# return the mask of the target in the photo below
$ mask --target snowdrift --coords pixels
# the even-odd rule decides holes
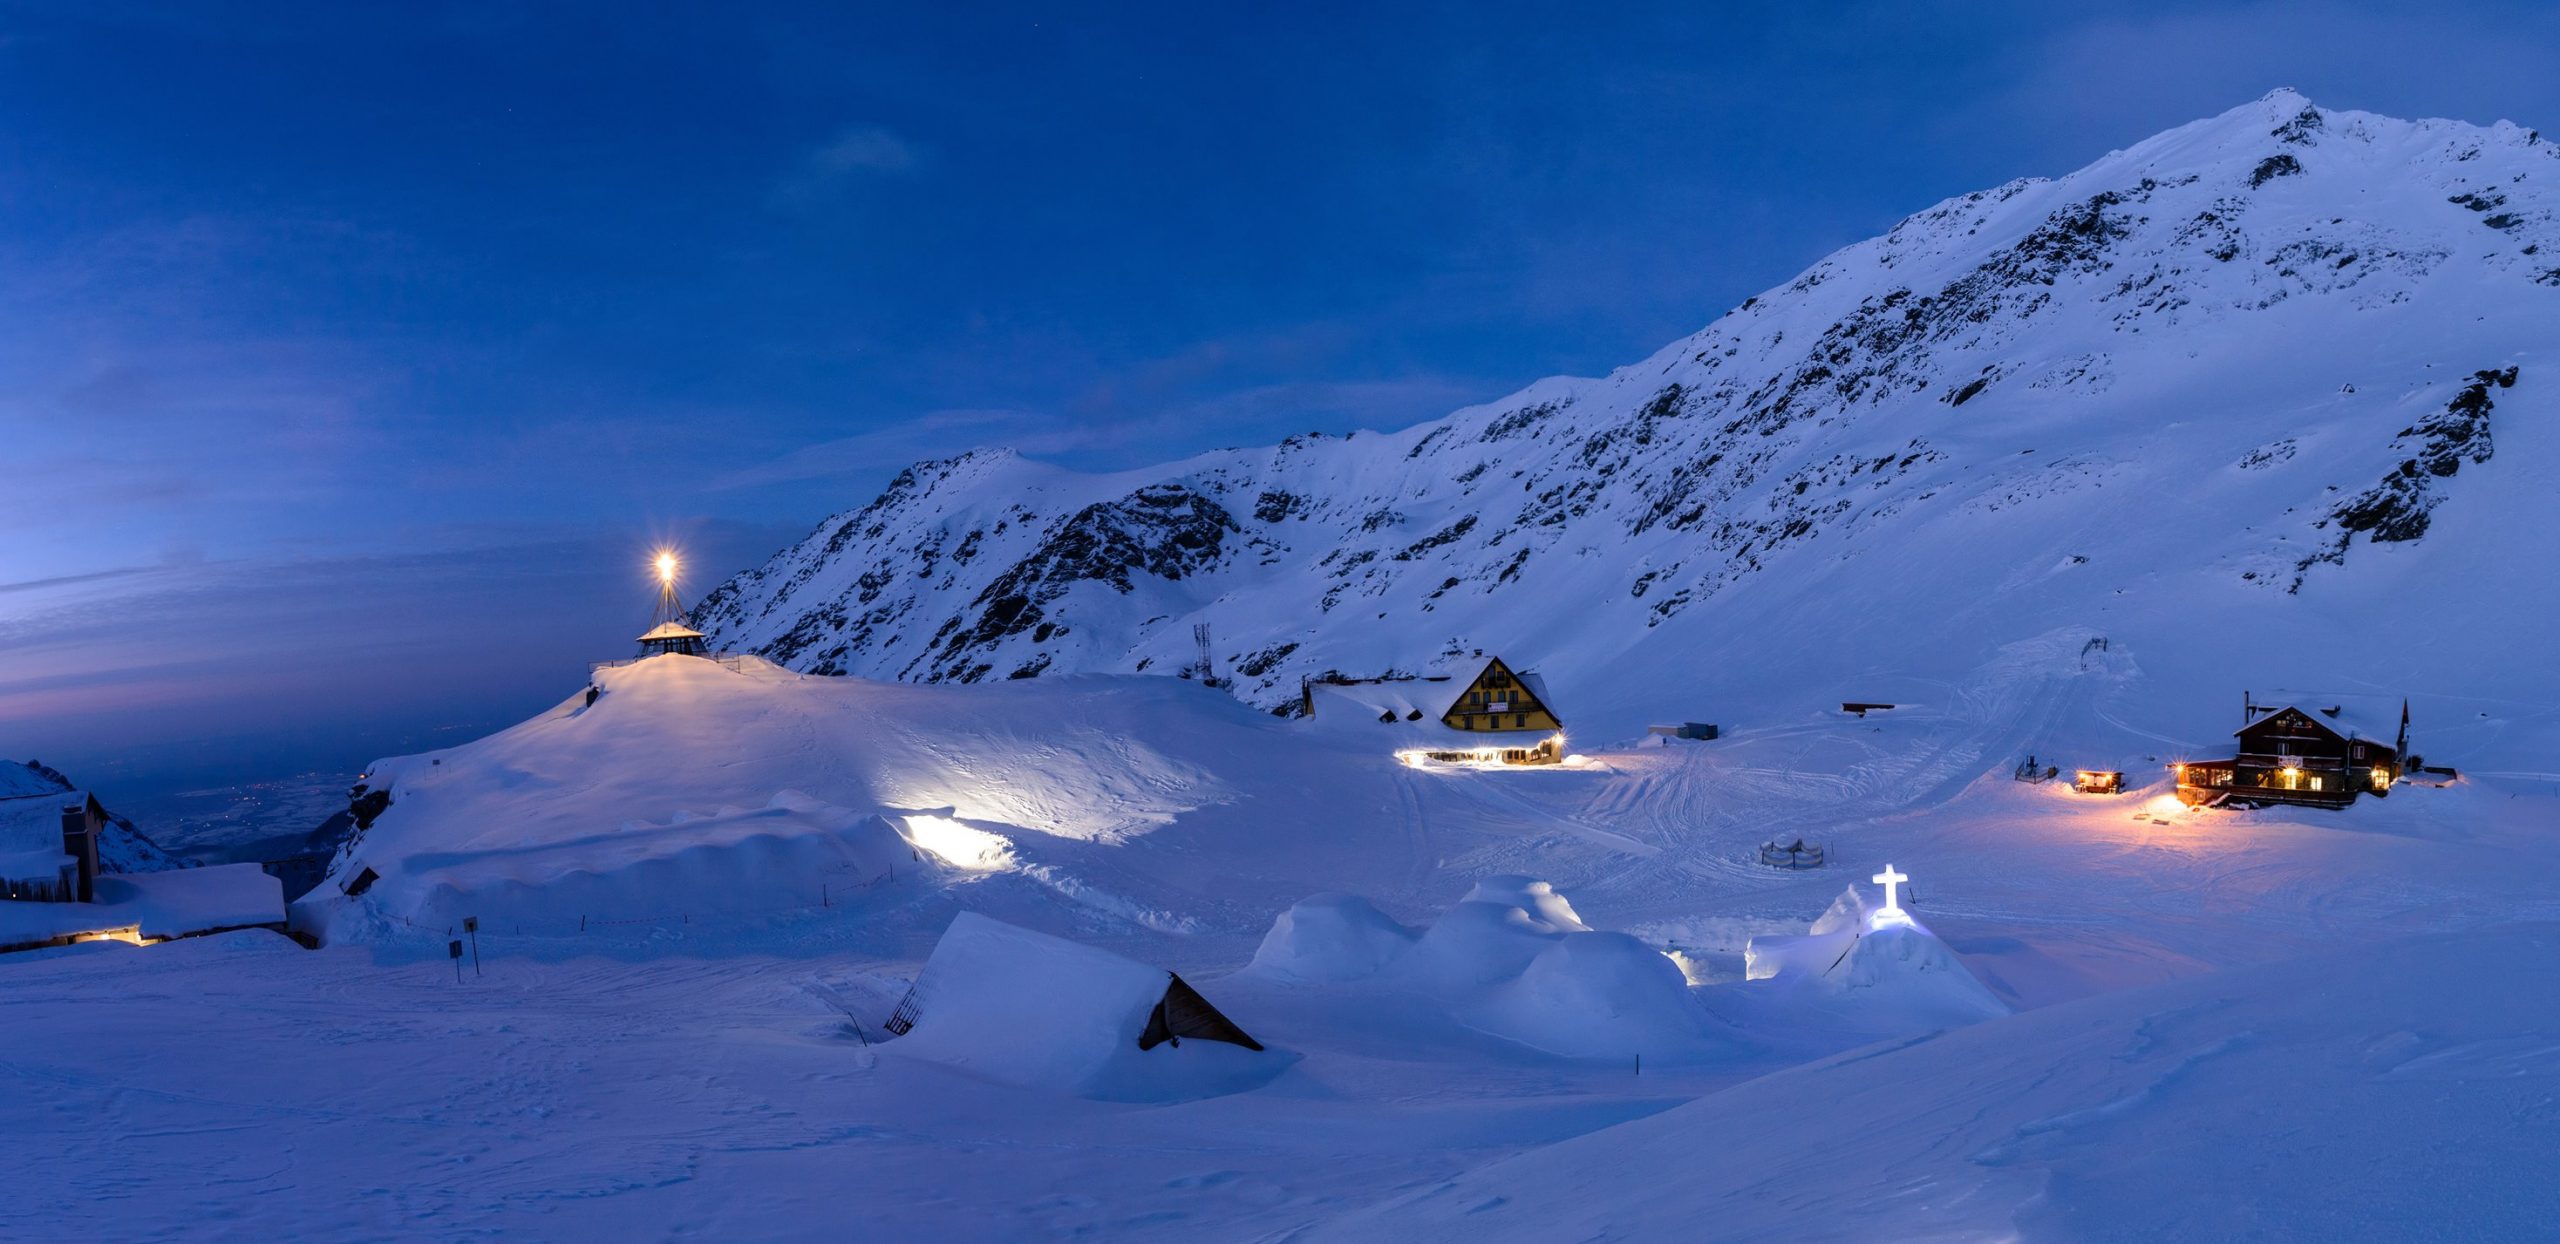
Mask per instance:
[[[660,824],[634,820],[591,838],[451,861],[417,861],[436,865],[432,878],[406,914],[422,924],[451,924],[470,914],[512,925],[558,920],[564,912],[604,919],[660,913],[749,913],[846,900],[903,874],[923,871],[923,856],[888,818],[829,805],[795,791],[782,791],[762,809],[721,807],[705,815],[679,811]]]
[[[2415,1239],[2543,1239],[2560,1213],[2560,1183],[2546,1179],[2550,1104],[2560,1089],[2560,994],[2516,985],[2542,975],[2560,941],[2560,926],[2530,923],[2393,942],[2108,994],[1779,1072],[1655,1116],[1528,1152],[1305,1234],[1311,1239],[1634,1240],[1697,1238],[1704,1223],[1723,1241]]]
[[[1276,919],[1242,976],[1286,984],[1371,985],[1407,1007],[1420,1000],[1464,1025],[1545,1052],[1571,1058],[1696,1058],[1719,1048],[1712,1018],[1692,999],[1684,974],[1667,956],[1629,935],[1591,930],[1548,882],[1506,874],[1485,879],[1419,936],[1358,897],[1328,893],[1302,901]]]
[[[1152,1013],[1166,999],[1172,975],[1106,951],[1006,924],[971,912],[956,917],[922,970],[905,1010],[913,1016],[912,1030],[883,1048],[901,1056],[947,1065],[1001,1083],[1114,1101],[1171,1102],[1228,1094],[1261,1086],[1296,1060],[1294,1055],[1203,1039],[1177,1040],[1140,1049]]]
[[[1247,968],[1249,974],[1274,981],[1293,983],[1329,983],[1369,978],[1411,948],[1419,932],[1387,916],[1363,897],[1339,893],[1317,895],[1299,902],[1276,918]]]

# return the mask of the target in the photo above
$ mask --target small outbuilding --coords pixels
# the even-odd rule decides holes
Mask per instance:
[[[2082,769],[2076,771],[2073,787],[2074,791],[2081,794],[2112,795],[2121,793],[2123,789],[2123,774],[2119,771]]]

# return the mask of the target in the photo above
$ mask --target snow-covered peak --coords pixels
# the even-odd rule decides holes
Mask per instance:
[[[1913,672],[2075,626],[2196,652],[2239,628],[2288,641],[2307,667],[2347,658],[2354,640],[2297,598],[2419,589],[2432,568],[2492,557],[2540,494],[2499,448],[2539,455],[2537,356],[2560,319],[2560,155],[2528,130],[2327,110],[2285,89],[2046,179],[2027,178],[1937,204],[1834,254],[1647,359],[1597,378],[1558,378],[1399,432],[1307,437],[1129,472],[1086,476],[991,453],[917,466],[880,496],[710,594],[700,617],[717,642],[802,669],[917,681],[979,681],[1067,671],[1170,673],[1196,665],[1204,625],[1213,669],[1255,705],[1291,712],[1307,676],[1378,673],[1479,649],[1542,672],[1576,710],[1622,726],[1665,710],[1665,667],[1727,686],[1756,679],[1798,690],[1837,676],[1838,657]]]

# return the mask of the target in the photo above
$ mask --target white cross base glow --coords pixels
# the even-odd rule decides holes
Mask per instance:
[[[1871,878],[1873,882],[1885,886],[1885,905],[1869,915],[1868,926],[1871,931],[1894,927],[1909,927],[1915,922],[1898,904],[1898,885],[1909,880],[1909,875],[1897,872],[1889,862],[1885,870]]]

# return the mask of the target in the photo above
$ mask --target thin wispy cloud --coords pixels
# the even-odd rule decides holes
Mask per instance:
[[[835,198],[857,182],[872,178],[905,176],[917,170],[921,157],[917,146],[884,126],[858,123],[844,128],[810,151],[777,184],[773,197],[778,206],[807,208]]]

